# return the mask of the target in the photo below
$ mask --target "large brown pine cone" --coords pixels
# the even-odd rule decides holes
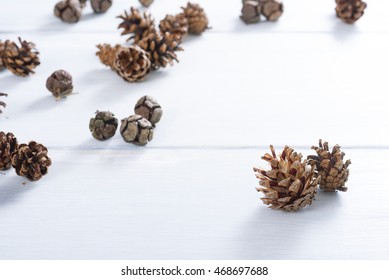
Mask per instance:
[[[107,44],[100,44],[96,46],[99,50],[96,54],[99,58],[101,62],[105,65],[109,67],[113,70],[115,70],[114,66],[114,60],[115,62],[117,52],[122,46],[118,44],[114,46]]]
[[[117,73],[125,80],[129,82],[135,82],[144,80],[145,76],[150,72],[151,68],[151,63],[147,53],[143,50],[137,46],[132,46],[128,47],[122,47],[117,51],[116,56],[114,63],[114,68]]]
[[[125,10],[124,14],[117,17],[123,20],[119,25],[118,28],[123,28],[121,35],[132,34],[126,41],[133,39],[135,44],[136,44],[141,40],[151,34],[156,32],[154,22],[154,20],[149,13],[145,12],[141,14],[137,8],[131,7],[129,15]]]
[[[188,29],[189,27],[188,22],[184,14],[180,13],[181,14],[173,15],[166,15],[166,17],[162,20],[161,20],[159,25],[160,31],[163,34],[167,32],[174,35],[180,40],[185,36],[188,34]]]
[[[270,205],[269,208],[276,209],[280,209],[288,211],[295,211],[311,204],[315,196],[320,178],[314,178],[315,168],[315,164],[308,165],[306,160],[302,161],[302,154],[296,152],[289,147],[285,147],[281,155],[277,156],[273,147],[274,146],[270,146],[271,154],[266,153],[262,158],[269,163],[271,168],[270,170],[266,170],[259,168],[253,168],[260,185],[257,190],[265,195],[262,200],[266,205]]]
[[[345,153],[341,151],[339,145],[334,146],[331,152],[329,150],[328,142],[321,143],[323,142],[320,138],[319,143],[319,147],[313,146],[311,147],[316,151],[317,155],[311,155],[307,158],[316,162],[317,168],[316,176],[321,178],[320,183],[320,189],[328,192],[343,191],[348,191],[344,184],[348,181],[349,171],[348,167],[351,163],[350,159],[344,162]]]
[[[5,108],[6,107],[6,103],[0,100],[0,115],[2,112],[1,107]],[[0,93],[0,96],[6,96],[4,97],[8,96],[8,95],[4,93]]]
[[[189,26],[188,30],[190,34],[199,34],[203,33],[206,29],[209,29],[207,16],[203,9],[197,4],[193,4],[189,2],[188,3],[186,7],[182,7],[183,11],[184,14],[188,21]]]
[[[154,33],[149,35],[148,37],[139,42],[139,46],[149,54],[150,60],[152,64],[152,69],[156,70],[160,68],[165,68],[168,64],[173,65],[174,60],[178,62],[177,56],[175,52],[184,50],[180,47],[180,41],[173,35],[169,33],[161,34]]]
[[[4,69],[5,67],[3,63],[3,59],[5,48],[5,43],[3,43],[0,39],[0,71]]]
[[[337,5],[335,9],[336,11],[337,16],[345,22],[348,23],[353,23],[363,16],[364,12],[365,8],[366,10],[367,5],[366,3],[360,0],[335,0]]]
[[[35,73],[34,70],[40,63],[39,56],[38,58],[39,52],[35,48],[35,44],[31,42],[24,41],[23,42],[19,36],[20,47],[14,42],[8,40],[3,44],[5,44],[4,48],[3,62],[7,69],[16,75],[21,76],[27,76],[33,73]]]
[[[17,150],[18,145],[17,140],[12,133],[8,133],[6,134],[2,131],[0,131],[0,170],[7,170],[11,168],[11,156],[13,152]]]
[[[28,145],[24,144],[19,145],[18,149],[12,154],[11,161],[12,165],[15,169],[17,174],[26,178],[31,181],[37,181],[41,179],[45,175],[48,173],[48,168],[52,163],[50,159],[47,154],[47,148],[41,144],[36,143],[35,141],[31,141]]]

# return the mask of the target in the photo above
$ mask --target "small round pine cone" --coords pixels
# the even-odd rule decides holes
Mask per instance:
[[[11,168],[11,155],[16,151],[18,147],[18,143],[16,137],[11,133],[7,133],[7,134],[2,131],[0,131],[0,170],[7,170]]]
[[[180,41],[173,35],[169,33],[161,34],[154,33],[149,35],[148,37],[139,42],[139,47],[146,51],[149,55],[153,70],[156,70],[160,68],[165,68],[168,64],[173,65],[173,61],[179,62],[177,58],[176,51],[184,51],[180,46]]]
[[[76,0],[64,0],[57,3],[54,8],[54,12],[55,16],[59,18],[63,21],[69,23],[75,23],[79,21],[81,17],[82,13],[82,9],[80,1]]]
[[[5,65],[3,63],[3,58],[5,51],[5,43],[3,43],[0,39],[0,71],[4,70],[5,69]]]
[[[97,47],[99,50],[96,54],[99,58],[101,62],[105,65],[109,67],[113,70],[115,70],[114,66],[114,62],[116,58],[116,55],[119,49],[123,48],[122,47],[121,45],[117,44],[114,46],[107,44],[101,44],[97,45]]]
[[[1,107],[5,108],[6,107],[6,103],[0,100],[0,115],[2,112]],[[4,93],[0,93],[0,98],[2,96],[7,97],[8,95]]]
[[[335,10],[338,18],[342,19],[345,22],[351,24],[355,22],[363,16],[364,12],[364,11],[367,7],[367,4],[361,0],[335,0],[336,4],[336,6]]]
[[[252,0],[245,0],[247,1],[243,1],[243,5],[242,10],[241,9],[242,14],[240,18],[246,23],[248,24],[252,23],[256,23],[260,21],[261,10],[261,6],[260,6],[258,1]]]
[[[48,156],[48,151],[46,147],[41,144],[32,141],[28,144],[20,144],[17,150],[12,154],[11,159],[11,165],[15,168],[17,175],[24,177],[31,181],[37,181],[41,179],[45,175],[48,173],[48,167],[52,164],[51,160]]]
[[[302,161],[302,154],[296,152],[288,146],[285,147],[281,155],[277,156],[273,147],[274,146],[270,146],[271,154],[266,153],[262,158],[270,164],[270,170],[258,168],[254,168],[255,175],[259,180],[259,186],[256,190],[266,195],[261,200],[272,209],[279,209],[287,211],[295,211],[311,204],[315,197],[320,177],[314,179],[315,169],[315,164],[308,165],[306,160]]]
[[[77,0],[80,2],[80,6],[81,8],[85,8],[86,6],[87,0]]]
[[[348,191],[344,184],[347,182],[349,175],[349,171],[348,167],[351,163],[350,159],[344,162],[345,153],[341,151],[340,146],[336,144],[330,153],[329,149],[328,142],[321,143],[323,142],[320,138],[319,143],[319,147],[313,146],[311,147],[316,151],[317,155],[311,155],[307,158],[316,162],[317,169],[316,176],[321,178],[319,182],[321,189],[327,192],[344,191],[342,192]]]
[[[137,145],[144,146],[153,139],[153,127],[151,123],[146,119],[139,115],[133,115],[121,121],[121,126],[120,131],[123,138],[126,142],[132,143]]]
[[[260,0],[259,5],[260,3],[261,8],[261,12],[265,17],[268,21],[277,21],[279,18],[283,13],[283,4],[280,2],[276,0]]]
[[[94,13],[105,13],[112,5],[112,0],[90,0],[92,9],[93,9]]]
[[[140,115],[150,121],[154,128],[156,124],[156,122],[157,124],[160,120],[162,116],[163,112],[161,107],[157,101],[157,100],[150,96],[146,95],[139,99],[134,108],[136,114]]]
[[[142,16],[138,9],[131,6],[130,13],[124,12],[124,14],[116,17],[122,19],[122,21],[117,28],[123,28],[121,35],[125,35],[130,34],[131,36],[126,40],[128,41],[132,39],[136,45],[140,40],[141,40],[151,34],[156,32],[154,23],[154,19],[145,11]]]
[[[162,20],[161,20],[159,25],[160,31],[163,34],[168,32],[168,33],[172,34],[178,38],[176,39],[182,40],[182,38],[188,34],[188,29],[189,27],[188,22],[184,14],[180,13],[181,14],[173,15],[166,15],[166,17]]]
[[[20,47],[14,42],[7,40],[4,44],[3,63],[6,67],[9,70],[15,75],[24,77],[34,73],[34,69],[40,64],[39,56],[38,58],[39,52],[35,48],[35,44],[31,42],[24,41],[23,42],[19,36]]]
[[[207,16],[203,9],[197,4],[193,4],[189,2],[188,3],[186,7],[182,7],[184,15],[187,18],[189,27],[188,31],[191,35],[192,34],[198,35],[202,33],[207,29],[209,29]]]
[[[46,87],[57,99],[66,97],[67,96],[71,94],[73,90],[73,86],[72,77],[67,71],[63,70],[57,70],[47,79],[46,83]]]
[[[114,63],[114,68],[117,73],[125,80],[129,82],[136,82],[144,80],[146,76],[151,70],[151,62],[146,52],[137,46],[132,46],[128,47],[122,47],[117,51],[116,56]]]
[[[139,0],[140,4],[145,7],[147,7],[151,6],[151,4],[155,1],[153,0]]]
[[[103,141],[113,137],[115,135],[118,125],[118,121],[114,114],[108,111],[97,111],[95,117],[90,119],[89,128],[91,132],[93,137],[98,140]]]

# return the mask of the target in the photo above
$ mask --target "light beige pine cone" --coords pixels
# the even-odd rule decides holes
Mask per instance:
[[[146,76],[151,70],[151,62],[147,53],[143,50],[137,46],[131,46],[129,47],[123,47],[119,49],[116,53],[116,57],[113,65],[116,72],[125,80],[129,82],[136,82],[144,80]]]
[[[208,23],[209,25],[209,22],[206,14],[203,9],[197,4],[193,4],[189,2],[188,3],[186,7],[182,7],[183,11],[183,13],[185,16],[188,22],[189,26],[188,32],[191,34],[199,35],[209,28]]]

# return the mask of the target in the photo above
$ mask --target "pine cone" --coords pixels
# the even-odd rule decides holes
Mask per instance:
[[[73,80],[71,74],[64,70],[56,70],[46,81],[46,87],[53,95],[56,99],[64,98],[69,95],[72,94],[73,90]]]
[[[3,43],[0,39],[0,70],[1,72],[4,68],[5,70],[5,65],[3,63],[3,57],[5,53],[5,43]]]
[[[159,25],[160,31],[163,34],[167,32],[174,35],[178,40],[182,40],[182,38],[188,34],[188,29],[189,27],[188,22],[184,14],[180,13],[181,14],[173,15],[168,15],[162,20],[161,20]]]
[[[180,41],[173,35],[169,33],[161,34],[154,33],[149,35],[148,37],[139,42],[139,46],[148,53],[151,61],[152,67],[155,70],[159,69],[160,67],[165,68],[168,64],[173,65],[174,60],[178,62],[177,56],[175,52],[184,50],[180,46]]]
[[[99,58],[101,62],[105,65],[109,67],[113,70],[115,70],[114,66],[114,62],[116,58],[117,51],[122,48],[122,46],[118,44],[114,46],[107,44],[101,44],[97,45],[97,47],[99,50],[96,54]]]
[[[149,7],[154,1],[155,0],[139,0],[140,4],[145,7]]]
[[[135,44],[136,44],[141,40],[151,34],[156,32],[154,23],[154,19],[152,19],[151,15],[145,12],[142,17],[142,15],[137,8],[131,7],[129,15],[126,10],[123,15],[118,16],[118,18],[123,19],[122,23],[119,24],[118,29],[123,28],[121,35],[132,34],[126,41],[133,39]]]
[[[90,119],[89,128],[91,132],[93,137],[98,140],[103,141],[111,138],[115,135],[118,125],[118,121],[114,114],[108,111],[97,111],[95,117]]]
[[[95,14],[96,13],[104,13],[110,8],[112,4],[112,0],[91,0],[91,6]]]
[[[18,76],[27,76],[33,73],[35,73],[33,69],[40,65],[40,61],[38,56],[39,52],[35,48],[35,44],[31,42],[24,41],[23,42],[19,36],[20,47],[15,43],[8,40],[4,43],[5,45],[4,49],[3,62],[6,67],[13,73]]]
[[[156,123],[158,123],[163,115],[163,111],[156,99],[150,96],[146,95],[139,99],[136,104],[134,110],[135,114],[140,115],[145,118],[155,127]]]
[[[151,123],[146,119],[139,115],[133,115],[129,117],[122,120],[121,123],[120,131],[124,141],[137,145],[144,146],[153,139],[153,127]]]
[[[266,153],[262,158],[270,164],[271,170],[265,170],[258,168],[253,168],[259,181],[260,187],[257,188],[258,191],[264,193],[265,197],[261,198],[264,203],[273,209],[280,209],[288,211],[295,211],[311,204],[315,196],[320,176],[314,179],[315,167],[314,161],[309,167],[306,160],[302,161],[302,154],[299,154],[287,146],[284,149],[281,155],[277,158],[274,148],[270,146],[272,154]]]
[[[79,1],[81,8],[85,8],[86,6],[87,0],[79,0]]]
[[[275,0],[260,0],[259,3],[261,7],[261,12],[265,17],[267,20],[272,21],[277,21],[280,16],[282,15],[283,11],[283,4]]]
[[[5,108],[6,107],[6,103],[2,101],[0,101],[0,106],[1,107]],[[8,95],[4,93],[0,93],[0,96],[4,96],[7,97]],[[0,107],[0,114],[2,113],[2,111]]]
[[[261,10],[261,6],[260,6],[258,1],[253,0],[253,1],[245,0],[247,1],[243,1],[243,6],[241,11],[242,13],[241,18],[244,22],[248,24],[252,23],[256,23],[260,21]]]
[[[316,176],[321,178],[320,183],[320,189],[329,192],[334,192],[337,190],[345,192],[347,189],[344,184],[348,181],[349,171],[348,166],[352,163],[348,159],[345,163],[343,160],[345,153],[341,151],[339,145],[335,145],[332,150],[332,152],[329,152],[328,142],[321,143],[323,142],[320,138],[319,143],[319,147],[313,146],[311,147],[316,151],[317,155],[311,155],[307,158],[316,162],[317,169]]]
[[[31,141],[28,145],[24,144],[19,145],[18,149],[12,154],[11,161],[12,165],[15,169],[17,174],[26,178],[31,181],[37,181],[41,179],[45,175],[48,173],[48,168],[52,163],[50,159],[47,154],[47,148],[41,144],[36,143],[35,141]]]
[[[147,53],[143,50],[137,46],[131,46],[129,47],[124,47],[118,50],[114,64],[114,68],[117,73],[125,80],[129,82],[135,82],[144,80],[145,76],[150,72],[151,68],[151,63]]]
[[[64,0],[57,3],[54,8],[54,15],[62,20],[62,21],[70,23],[74,23],[78,22],[81,17],[82,13],[82,3],[79,2],[81,1],[75,0]]]
[[[5,134],[4,132],[0,131],[0,170],[7,170],[11,168],[11,156],[13,152],[17,150],[18,145],[17,140],[12,133],[9,133]]]
[[[343,20],[344,22],[349,23],[353,23],[357,21],[358,19],[362,17],[367,6],[368,5],[364,2],[360,0],[335,0],[337,5],[335,9],[336,11],[337,17]]]
[[[203,9],[197,4],[193,4],[189,2],[188,3],[186,7],[182,7],[183,11],[184,14],[188,21],[189,26],[188,30],[190,34],[195,34],[197,35],[202,33],[207,29],[209,29],[208,24],[208,19]]]

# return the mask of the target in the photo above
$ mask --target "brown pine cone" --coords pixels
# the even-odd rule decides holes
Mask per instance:
[[[188,22],[184,14],[180,13],[181,14],[173,15],[168,15],[162,20],[161,20],[159,25],[160,31],[163,34],[167,32],[174,35],[178,40],[182,40],[182,38],[188,34],[188,29],[189,27]]]
[[[242,14],[240,18],[246,23],[248,24],[252,23],[256,23],[260,21],[261,10],[261,6],[260,6],[258,1],[254,0],[245,0],[247,1],[243,1],[243,5],[242,10],[241,9]]]
[[[160,68],[160,67],[165,68],[168,64],[173,65],[173,60],[179,62],[177,58],[176,51],[184,51],[180,46],[180,41],[173,35],[169,33],[161,34],[154,33],[149,35],[148,37],[139,42],[139,46],[149,54],[150,59],[153,69],[156,70]]]
[[[11,168],[11,154],[17,150],[18,146],[17,140],[12,133],[8,133],[6,134],[2,131],[0,131],[0,170],[7,170]]]
[[[163,112],[161,107],[155,98],[147,95],[139,99],[135,106],[134,110],[136,114],[140,115],[147,119],[153,126],[154,127],[160,120],[162,116]]]
[[[153,139],[153,127],[151,123],[146,119],[139,115],[134,115],[122,120],[120,130],[122,136],[125,141],[131,143],[142,146],[146,145],[149,142]]]
[[[54,8],[54,12],[55,16],[61,19],[62,21],[70,23],[74,23],[78,22],[81,17],[82,13],[82,4],[77,0],[64,0],[57,3]]]
[[[6,103],[0,100],[0,106],[1,107],[5,108],[6,107]],[[0,96],[4,96],[7,97],[8,95],[4,93],[0,93]],[[2,111],[0,107],[0,114],[2,113]]]
[[[336,4],[337,5],[335,9],[336,11],[337,17],[341,19],[345,22],[350,24],[355,22],[364,15],[364,11],[367,7],[366,3],[360,0],[335,0]]]
[[[115,135],[118,125],[118,121],[114,114],[108,111],[97,111],[95,117],[90,119],[89,128],[91,132],[93,137],[98,140],[103,141],[113,137]]]
[[[151,6],[151,4],[155,1],[153,0],[139,0],[140,4],[145,7],[147,7]]]
[[[129,82],[133,82],[142,81],[151,70],[151,63],[147,53],[143,50],[137,46],[132,46],[128,47],[121,47],[116,54],[116,58],[114,62],[114,68],[117,73],[125,80]]]
[[[136,44],[141,40],[151,34],[156,32],[154,22],[154,20],[149,13],[144,12],[143,17],[137,8],[131,7],[129,15],[125,10],[124,14],[117,17],[123,20],[119,25],[118,28],[123,28],[121,35],[132,34],[126,41],[133,39],[135,44]]]
[[[182,7],[183,11],[184,14],[188,21],[189,27],[188,32],[191,34],[195,34],[197,35],[202,33],[207,29],[209,29],[208,22],[209,24],[208,19],[203,9],[197,4],[193,4],[189,2],[188,3],[186,7]]]
[[[36,143],[35,141],[31,141],[28,145],[24,144],[19,145],[18,149],[12,154],[11,159],[11,164],[15,169],[17,174],[26,178],[31,181],[37,181],[41,179],[45,175],[48,173],[48,168],[52,163],[50,159],[47,154],[47,148],[41,144]]]
[[[112,0],[91,0],[91,6],[95,14],[96,13],[105,13],[112,5]]]
[[[67,71],[63,70],[57,70],[47,79],[46,83],[46,87],[57,99],[64,98],[69,95],[72,94],[73,88],[73,83],[72,76]]]
[[[311,155],[307,158],[316,162],[317,169],[316,176],[321,178],[320,183],[320,189],[328,192],[343,191],[343,192],[348,191],[344,184],[348,181],[349,171],[348,167],[351,163],[350,159],[344,162],[345,153],[341,151],[339,145],[335,145],[332,150],[332,152],[329,152],[328,142],[321,143],[323,142],[320,138],[319,143],[319,147],[313,146],[311,147],[316,151],[317,155]]]
[[[0,71],[4,69],[5,69],[5,65],[3,63],[3,58],[5,51],[5,43],[3,43],[0,39]]]
[[[18,76],[27,76],[33,73],[35,73],[33,69],[35,69],[40,63],[39,56],[38,58],[39,52],[35,48],[35,44],[31,42],[24,41],[23,42],[19,36],[20,47],[14,42],[7,40],[4,44],[4,48],[3,62],[7,69],[13,73]]]
[[[96,54],[99,58],[101,62],[105,65],[109,67],[113,70],[115,70],[114,66],[114,62],[116,58],[117,51],[122,48],[122,46],[118,44],[114,46],[107,44],[101,44],[97,45],[97,47],[99,50]]]
[[[299,154],[287,146],[286,145],[282,153],[278,158],[272,145],[270,146],[271,154],[266,153],[262,158],[269,163],[271,168],[270,170],[266,170],[259,168],[253,168],[260,185],[257,190],[265,195],[261,200],[272,209],[280,209],[288,211],[295,211],[311,204],[316,194],[318,182],[320,181],[320,176],[314,179],[315,167],[314,161],[309,167],[306,160],[302,161],[302,154]]]
[[[277,21],[282,14],[283,12],[283,4],[280,2],[276,0],[259,0],[259,3],[261,7],[261,12],[265,17],[268,21]]]

